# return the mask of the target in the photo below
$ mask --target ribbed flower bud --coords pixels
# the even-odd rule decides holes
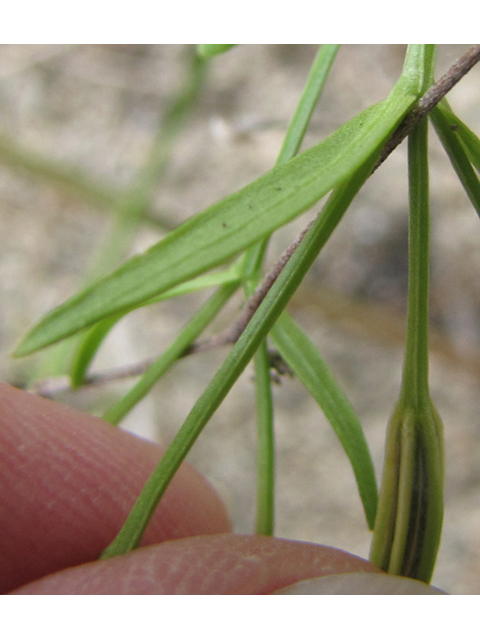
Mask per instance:
[[[384,470],[370,558],[373,563],[390,573],[430,582],[440,541],[443,516],[443,424],[429,397],[418,407],[413,407],[402,397],[394,411],[388,427]]]

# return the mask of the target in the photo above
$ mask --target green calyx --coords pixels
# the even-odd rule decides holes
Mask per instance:
[[[370,559],[381,568],[389,573],[430,582],[440,541],[443,517],[443,427],[442,422],[430,399],[419,407],[410,406],[402,397],[394,411],[388,426],[384,471]]]

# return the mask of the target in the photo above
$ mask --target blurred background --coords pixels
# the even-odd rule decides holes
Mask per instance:
[[[45,313],[77,291],[94,270],[113,268],[120,258],[114,248],[123,247],[125,256],[145,250],[182,221],[264,173],[274,165],[289,120],[294,112],[318,45],[243,45],[209,62],[196,100],[178,131],[144,220],[131,226],[118,242],[119,196],[134,183],[151,151],[161,121],[185,85],[192,63],[192,45],[0,45],[0,380],[28,388],[34,380],[63,372],[54,355],[14,360],[10,354],[22,336]],[[407,282],[407,207],[406,146],[404,142],[367,183],[290,304],[289,310],[312,337],[360,416],[380,478],[386,424],[399,392],[403,354]],[[447,468],[444,534],[433,584],[454,594],[480,594],[480,223],[432,129],[431,134],[432,281],[431,302],[431,391],[445,425]],[[324,416],[297,379],[285,376],[274,387],[276,419],[277,477],[276,535],[331,545],[368,557],[370,539],[350,465]],[[252,369],[248,368],[193,448],[188,460],[205,474],[226,501],[237,533],[253,533],[255,514],[256,431]],[[302,148],[314,145],[359,111],[386,96],[401,71],[405,45],[344,45],[340,50]],[[122,423],[124,428],[167,445],[228,352],[224,348],[182,359]],[[106,371],[162,352],[209,293],[203,291],[134,312],[114,328],[94,363],[93,371]],[[55,400],[99,415],[134,382],[127,380],[56,394]],[[480,68],[475,68],[448,96],[451,106],[470,128],[480,134]],[[271,264],[320,207],[276,232],[267,257]],[[438,78],[470,45],[439,45]],[[209,333],[223,329],[237,314],[243,298],[235,297]]]

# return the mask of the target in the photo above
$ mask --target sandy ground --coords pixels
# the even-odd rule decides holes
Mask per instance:
[[[111,189],[129,186],[148,152],[157,120],[185,78],[185,45],[2,45],[0,49],[0,131],[17,145],[77,169]],[[291,303],[290,310],[309,333],[342,384],[363,423],[379,475],[382,465],[385,426],[400,386],[406,288],[406,235],[407,231],[406,150],[403,144],[365,187]],[[480,370],[479,320],[480,224],[432,131],[432,340],[431,391],[445,424],[447,463],[445,528],[433,584],[455,594],[480,594],[480,404],[478,391]],[[168,169],[156,192],[153,211],[175,225],[273,167],[285,129],[294,109],[318,45],[250,45],[240,47],[213,61],[200,100],[175,147]],[[111,213],[6,163],[4,152],[0,156],[0,286],[2,290],[0,329],[0,378],[20,386],[43,364],[38,357],[14,361],[9,355],[21,336],[43,314],[78,290],[91,263],[96,260],[111,228]],[[277,475],[276,535],[338,546],[366,557],[371,542],[349,464],[324,416],[296,379],[285,378],[275,388]],[[253,532],[255,511],[255,421],[252,370],[248,369],[195,445],[188,459],[205,473],[227,502],[237,532]],[[316,143],[364,107],[386,96],[402,66],[403,45],[344,45],[339,55],[304,144],[305,148]],[[188,358],[178,364],[124,422],[123,427],[167,444],[223,359],[225,349]],[[95,371],[121,366],[162,351],[205,296],[197,294],[137,312],[118,325],[94,363]],[[473,130],[480,132],[480,68],[476,68],[450,95],[451,105]],[[98,414],[132,382],[117,382],[101,389],[64,393],[58,400]],[[271,262],[312,216],[312,211],[276,234],[268,257]],[[146,222],[135,236],[130,252],[141,251],[162,237],[159,226]],[[438,76],[468,47],[464,45],[440,45]],[[235,298],[217,329],[237,313],[241,299]]]

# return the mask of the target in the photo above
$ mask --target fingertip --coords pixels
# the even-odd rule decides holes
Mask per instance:
[[[0,559],[2,566],[0,589],[5,591],[52,572],[96,559],[117,534],[146,481],[162,455],[160,447],[114,427],[101,420],[31,394],[0,383],[0,523],[2,530],[0,541]],[[183,537],[230,531],[230,522],[223,502],[208,482],[188,464],[184,464],[178,471],[154,515],[144,537],[143,545]]]
[[[163,594],[186,595],[196,594],[217,595],[269,594],[301,580],[338,573],[377,572],[377,568],[367,561],[337,549],[314,544],[267,537],[225,534],[181,539],[139,549],[123,556],[66,570],[23,587],[16,593],[29,594],[64,594],[159,595]]]

